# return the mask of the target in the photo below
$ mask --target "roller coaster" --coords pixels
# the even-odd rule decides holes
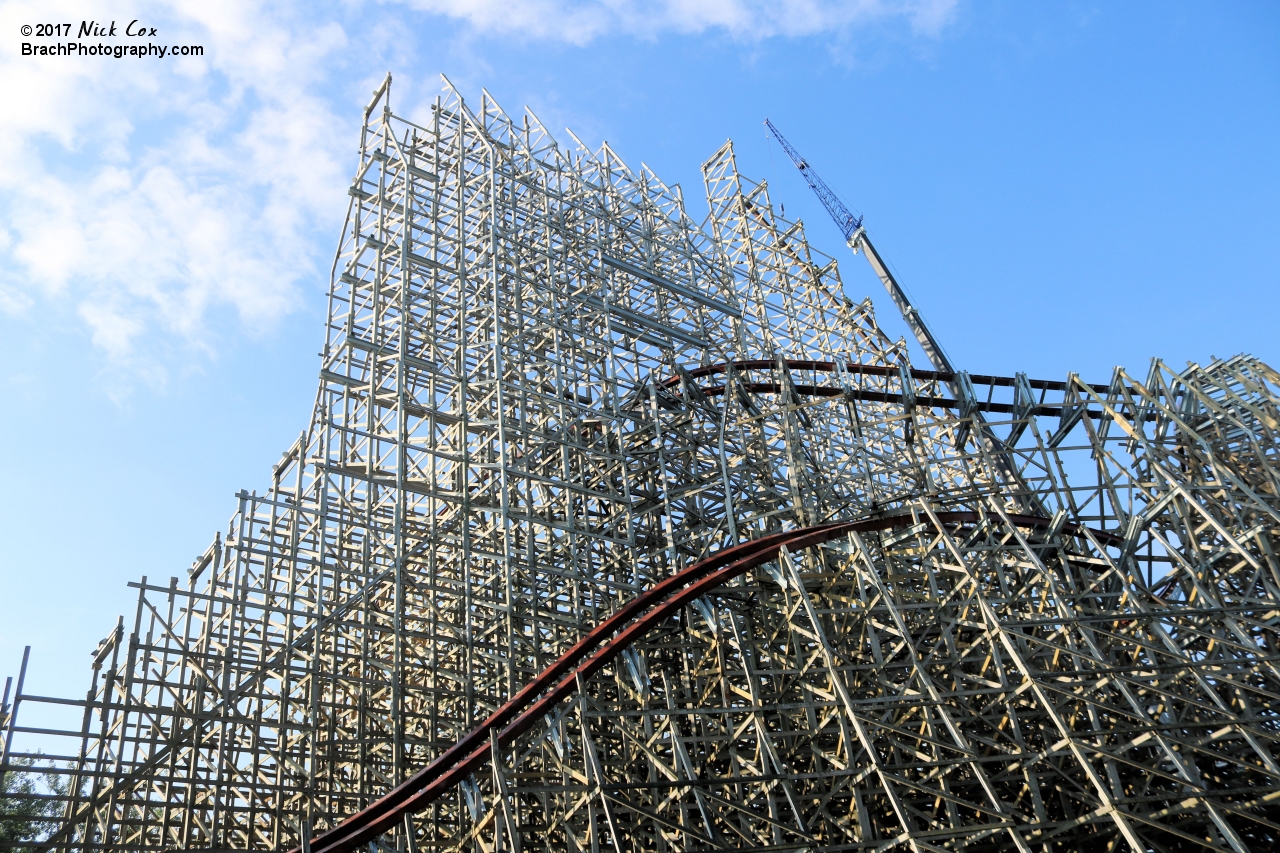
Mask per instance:
[[[558,144],[533,114],[507,115],[487,93],[468,102],[451,85],[414,121],[392,112],[389,76],[365,110],[345,224],[333,264],[316,400],[307,428],[180,578],[136,581],[137,607],[95,649],[84,700],[4,694],[4,767],[50,742],[64,782],[57,828],[24,848],[75,851],[271,850],[316,853],[750,851],[1271,851],[1280,847],[1280,467],[1280,374],[1248,355],[1175,370],[1157,359],[1141,377],[1118,367],[1106,383],[968,374],[947,363],[921,367],[877,325],[872,301],[849,298],[837,265],[773,208],[768,186],[740,175],[731,142],[702,165],[709,214],[694,220],[680,188],[626,164],[609,148]],[[39,717],[53,703],[76,710],[81,726],[57,729]]]

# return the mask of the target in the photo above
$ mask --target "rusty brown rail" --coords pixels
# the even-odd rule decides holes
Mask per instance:
[[[309,853],[347,853],[396,827],[405,815],[420,811],[489,761],[491,734],[496,731],[498,744],[504,746],[539,723],[542,718],[577,689],[577,680],[592,677],[635,641],[690,602],[773,558],[783,546],[794,552],[849,533],[886,530],[909,525],[916,516],[905,512],[850,522],[837,522],[774,534],[734,546],[694,564],[644,592],[599,624],[493,714],[431,763],[378,800],[311,840]],[[981,517],[976,512],[956,511],[935,513],[942,524],[974,523]],[[1047,527],[1051,519],[1013,514],[1009,517],[1018,526]],[[1121,538],[1101,531],[1091,531],[1100,541],[1115,545]],[[1075,534],[1080,530],[1069,523],[1063,530]],[[289,853],[303,853],[300,846]]]

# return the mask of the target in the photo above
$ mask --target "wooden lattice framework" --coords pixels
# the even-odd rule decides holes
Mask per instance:
[[[399,850],[889,850],[1273,850],[1280,845],[1280,748],[1277,744],[1280,478],[1276,463],[1280,375],[1249,356],[1176,371],[1157,360],[1142,380],[1118,368],[1107,386],[913,370],[904,344],[881,333],[869,302],[846,299],[837,266],[773,211],[766,187],[739,176],[730,143],[703,166],[710,217],[691,220],[680,189],[625,165],[610,148],[559,147],[532,114],[509,118],[487,94],[470,104],[449,86],[420,124],[391,113],[389,77],[366,111],[347,221],[335,262],[314,416],[261,492],[243,492],[230,523],[181,580],[137,582],[138,608],[96,650],[81,729],[69,732],[65,821],[40,847],[74,850],[287,849],[301,843],[335,853],[367,842],[334,827],[422,771],[585,637],[610,653],[534,726],[491,737],[486,766],[395,817],[372,842]],[[636,638],[591,634],[629,600],[728,548],[837,521],[854,524],[834,537],[789,547],[656,616]],[[51,700],[23,695],[4,704],[7,761],[43,728],[17,723],[17,707]]]

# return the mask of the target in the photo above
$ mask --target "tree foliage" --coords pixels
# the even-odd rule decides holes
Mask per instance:
[[[32,758],[16,758],[9,761],[10,769],[0,779],[0,850],[14,849],[22,851],[21,843],[39,841],[56,827],[63,803],[48,796],[64,794],[69,784],[50,767],[43,769],[37,768]]]

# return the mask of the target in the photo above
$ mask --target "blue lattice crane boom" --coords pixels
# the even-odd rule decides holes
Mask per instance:
[[[871,243],[862,225],[862,218],[851,213],[802,155],[791,145],[770,120],[765,119],[765,126],[796,166],[837,225],[850,248],[856,253],[863,251],[874,271],[880,279],[936,371],[955,374],[953,366],[939,343],[928,328],[923,318],[911,302]]]
[[[851,241],[862,224],[862,218],[851,213],[826,183],[768,119],[765,119],[765,125],[795,165],[836,223],[847,242]]]
[[[962,419],[971,418],[979,440],[991,452],[1007,483],[1025,496],[1018,498],[1021,510],[1035,514],[1046,515],[1046,509],[1024,481],[1003,443],[996,437],[980,412],[975,408],[972,386],[967,373],[957,372],[923,319],[872,244],[862,225],[862,217],[855,217],[816,172],[767,118],[765,126],[794,163],[829,213],[854,253],[862,251],[907,323],[935,370],[951,376],[947,383],[959,404]],[[957,446],[962,443],[967,432],[967,426],[958,435]],[[1011,433],[1010,444],[1017,436]]]

